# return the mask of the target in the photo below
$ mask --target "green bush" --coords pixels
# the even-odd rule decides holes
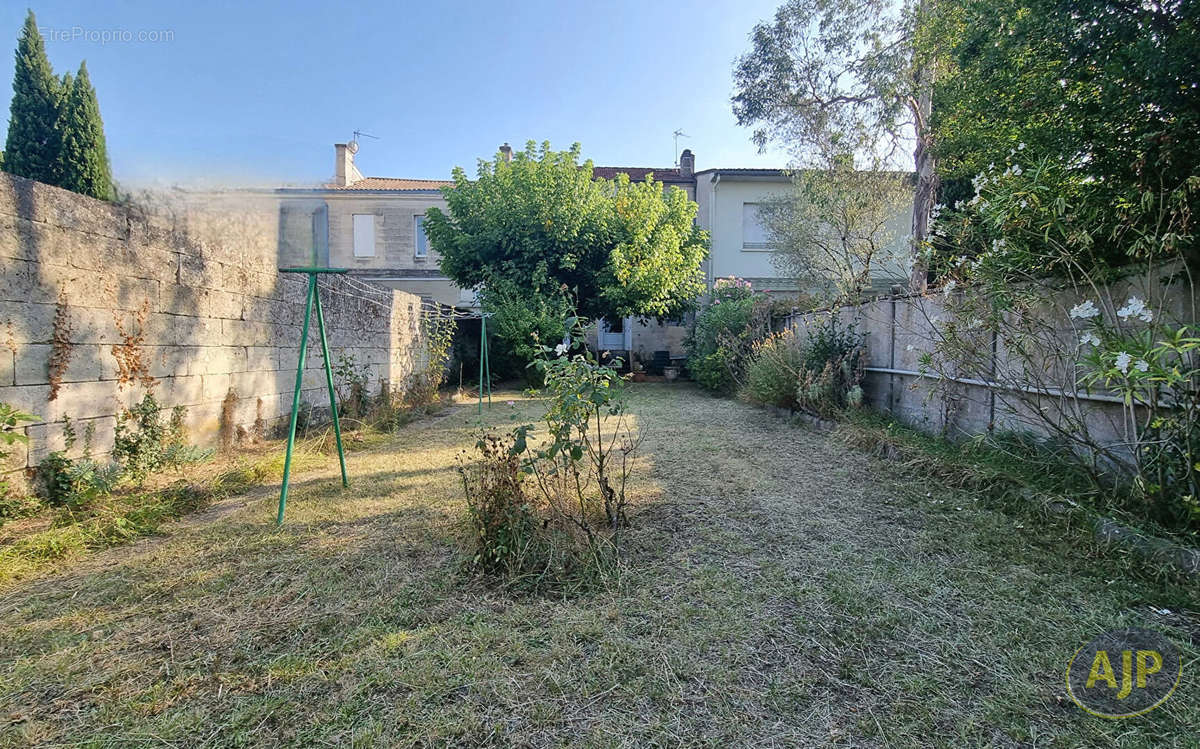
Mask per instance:
[[[38,417],[19,411],[6,403],[0,402],[0,466],[9,453],[8,447],[17,443],[27,444],[28,438],[24,433],[16,430],[23,424],[36,421]],[[0,475],[0,518],[8,518],[28,515],[36,508],[36,504],[25,497],[16,493],[4,477]]]
[[[122,473],[136,484],[140,484],[150,473],[165,467],[177,467],[186,463],[195,462],[205,459],[211,455],[211,451],[188,445],[184,422],[186,411],[183,407],[174,407],[169,421],[164,424],[161,415],[161,408],[151,392],[147,392],[141,402],[129,409],[118,413],[114,433],[113,459],[119,464]]]
[[[807,353],[790,330],[767,337],[755,345],[750,361],[746,367],[745,382],[740,391],[741,397],[754,403],[794,409],[798,404],[797,397],[798,383]]]
[[[120,477],[121,470],[119,466],[102,464],[87,457],[75,460],[60,452],[53,452],[43,459],[37,469],[37,476],[42,495],[46,503],[52,506],[83,507],[96,498],[112,491]]]
[[[796,399],[800,407],[825,417],[835,416],[847,408],[861,405],[863,395],[861,385],[865,371],[865,358],[863,348],[863,336],[856,331],[854,325],[841,327],[836,316],[831,315],[828,324],[809,329],[808,336],[803,348],[804,353],[797,384]]]
[[[774,311],[773,304],[765,295],[755,293],[748,281],[733,278],[716,280],[711,301],[697,317],[694,329],[686,344],[689,357],[689,369],[696,381],[704,387],[719,393],[728,394],[735,392],[742,383],[745,367],[751,357],[754,345],[769,334]]]

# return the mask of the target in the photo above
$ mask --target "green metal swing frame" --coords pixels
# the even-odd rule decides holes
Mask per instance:
[[[290,470],[294,450],[299,408],[312,311],[315,307],[333,424],[343,487],[349,486],[326,332],[317,279],[320,274],[347,274],[349,269],[340,268],[307,267],[279,268],[280,273],[306,274],[308,278],[306,302],[301,337],[282,481],[276,523],[282,525],[284,517],[290,478]],[[481,349],[478,412],[482,414],[485,381],[489,410],[492,402],[486,323],[486,316],[481,315]]]

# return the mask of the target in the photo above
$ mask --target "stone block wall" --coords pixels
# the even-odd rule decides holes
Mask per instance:
[[[307,276],[279,273],[278,265],[288,265],[285,221],[273,196],[264,193],[148,194],[130,205],[109,204],[8,174],[0,174],[0,400],[40,417],[27,429],[29,448],[18,446],[2,468],[10,471],[35,465],[47,452],[62,449],[64,419],[69,418],[80,438],[91,422],[95,436],[93,451],[102,454],[111,449],[115,415],[151,390],[163,407],[186,406],[190,440],[204,445],[216,442],[226,410],[230,426],[250,429],[259,418],[269,425],[290,411],[304,310]],[[385,378],[399,387],[418,365],[420,299],[410,294],[327,275],[319,279],[332,359],[344,353],[369,368],[372,393]],[[303,380],[303,400],[319,406],[327,401],[315,316]],[[52,398],[51,368],[66,355],[67,360]]]

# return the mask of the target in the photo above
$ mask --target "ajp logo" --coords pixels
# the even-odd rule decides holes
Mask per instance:
[[[1068,693],[1074,702],[1086,711],[1096,716],[1115,719],[1144,714],[1163,704],[1173,693],[1182,676],[1182,661],[1178,648],[1162,634],[1145,629],[1131,628],[1105,633],[1080,648],[1069,663],[1066,676]]]

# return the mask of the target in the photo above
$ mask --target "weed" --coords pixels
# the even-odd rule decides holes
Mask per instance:
[[[52,401],[56,399],[73,352],[72,345],[70,339],[73,332],[69,308],[66,299],[65,290],[62,290],[57,300],[52,330],[52,342],[48,365],[48,379],[50,390],[47,399]]]

